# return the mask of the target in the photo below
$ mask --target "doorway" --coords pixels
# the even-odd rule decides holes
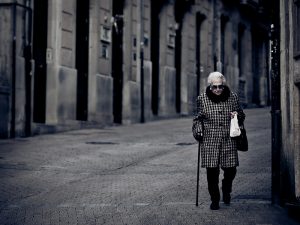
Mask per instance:
[[[220,52],[221,50],[220,56],[220,60],[222,64],[221,67],[221,73],[225,75],[226,77],[226,68],[227,60],[225,63],[226,47],[227,42],[226,35],[226,29],[227,23],[229,19],[227,16],[222,15],[221,18],[221,41]]]
[[[261,67],[261,63],[262,61],[260,49],[261,49],[261,42],[259,36],[262,34],[258,34],[258,30],[256,28],[252,33],[252,41],[253,39],[252,46],[252,53],[252,61],[253,81],[253,88],[252,103],[257,104],[255,105],[260,106],[260,91],[261,93],[260,86],[260,75],[262,74]]]
[[[181,57],[182,50],[181,52],[182,44],[182,34],[181,36],[182,30],[182,20],[181,22],[180,20],[178,29],[176,30],[175,45],[175,60],[176,78],[176,112],[179,113],[181,112],[181,58],[182,56]]]
[[[200,93],[200,86],[201,70],[201,27],[202,23],[206,17],[202,14],[198,12],[196,15],[196,83],[197,81],[196,89],[196,93],[198,97]]]
[[[76,14],[77,12],[76,29],[76,58],[77,80],[77,98],[76,119],[79,120],[86,121],[88,118],[88,79],[89,49],[89,0],[77,0],[77,9]]]
[[[47,32],[48,28],[47,24],[48,20],[48,0],[41,1],[39,0],[34,0],[34,6],[33,29],[33,58],[35,61],[34,85],[33,98],[33,121],[39,123],[45,123],[46,105],[46,75],[47,67],[46,60],[47,38]]]
[[[113,7],[114,25],[112,33],[112,67],[113,89],[113,111],[114,123],[122,123],[122,113],[123,81],[123,26],[123,1],[115,1],[113,3]]]

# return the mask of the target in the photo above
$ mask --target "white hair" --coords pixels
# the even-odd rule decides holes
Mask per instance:
[[[208,77],[207,80],[207,82],[209,85],[212,84],[213,81],[219,79],[221,79],[223,84],[227,83],[226,82],[226,79],[224,75],[222,73],[218,72],[211,72]]]

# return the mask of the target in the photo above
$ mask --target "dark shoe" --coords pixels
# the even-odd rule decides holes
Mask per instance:
[[[219,208],[219,203],[217,202],[212,202],[210,206],[210,209],[213,210],[218,210]]]
[[[223,201],[225,205],[230,205],[231,198],[230,194],[225,194],[227,195],[223,195]]]

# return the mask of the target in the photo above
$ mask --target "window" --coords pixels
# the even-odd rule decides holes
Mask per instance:
[[[103,43],[102,42],[102,46],[101,57],[107,59],[109,58],[108,51],[108,45]]]

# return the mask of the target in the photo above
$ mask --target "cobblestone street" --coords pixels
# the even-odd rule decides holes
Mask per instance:
[[[191,129],[192,119],[188,117],[150,122],[143,124],[126,125],[109,127],[102,129],[89,129],[17,139],[0,140],[0,177],[1,181],[0,192],[0,224],[18,224],[66,225],[109,224],[113,225],[124,224],[155,225],[180,224],[223,224],[252,224],[292,225],[298,223],[289,218],[284,209],[271,205],[271,121],[270,108],[246,109],[246,126],[249,143],[249,152],[239,153],[240,161],[237,176],[233,185],[232,202],[230,206],[220,205],[220,210],[214,211],[209,210],[210,201],[206,185],[205,169],[200,169],[200,180],[199,207],[195,207],[197,159],[197,145],[192,136]]]

